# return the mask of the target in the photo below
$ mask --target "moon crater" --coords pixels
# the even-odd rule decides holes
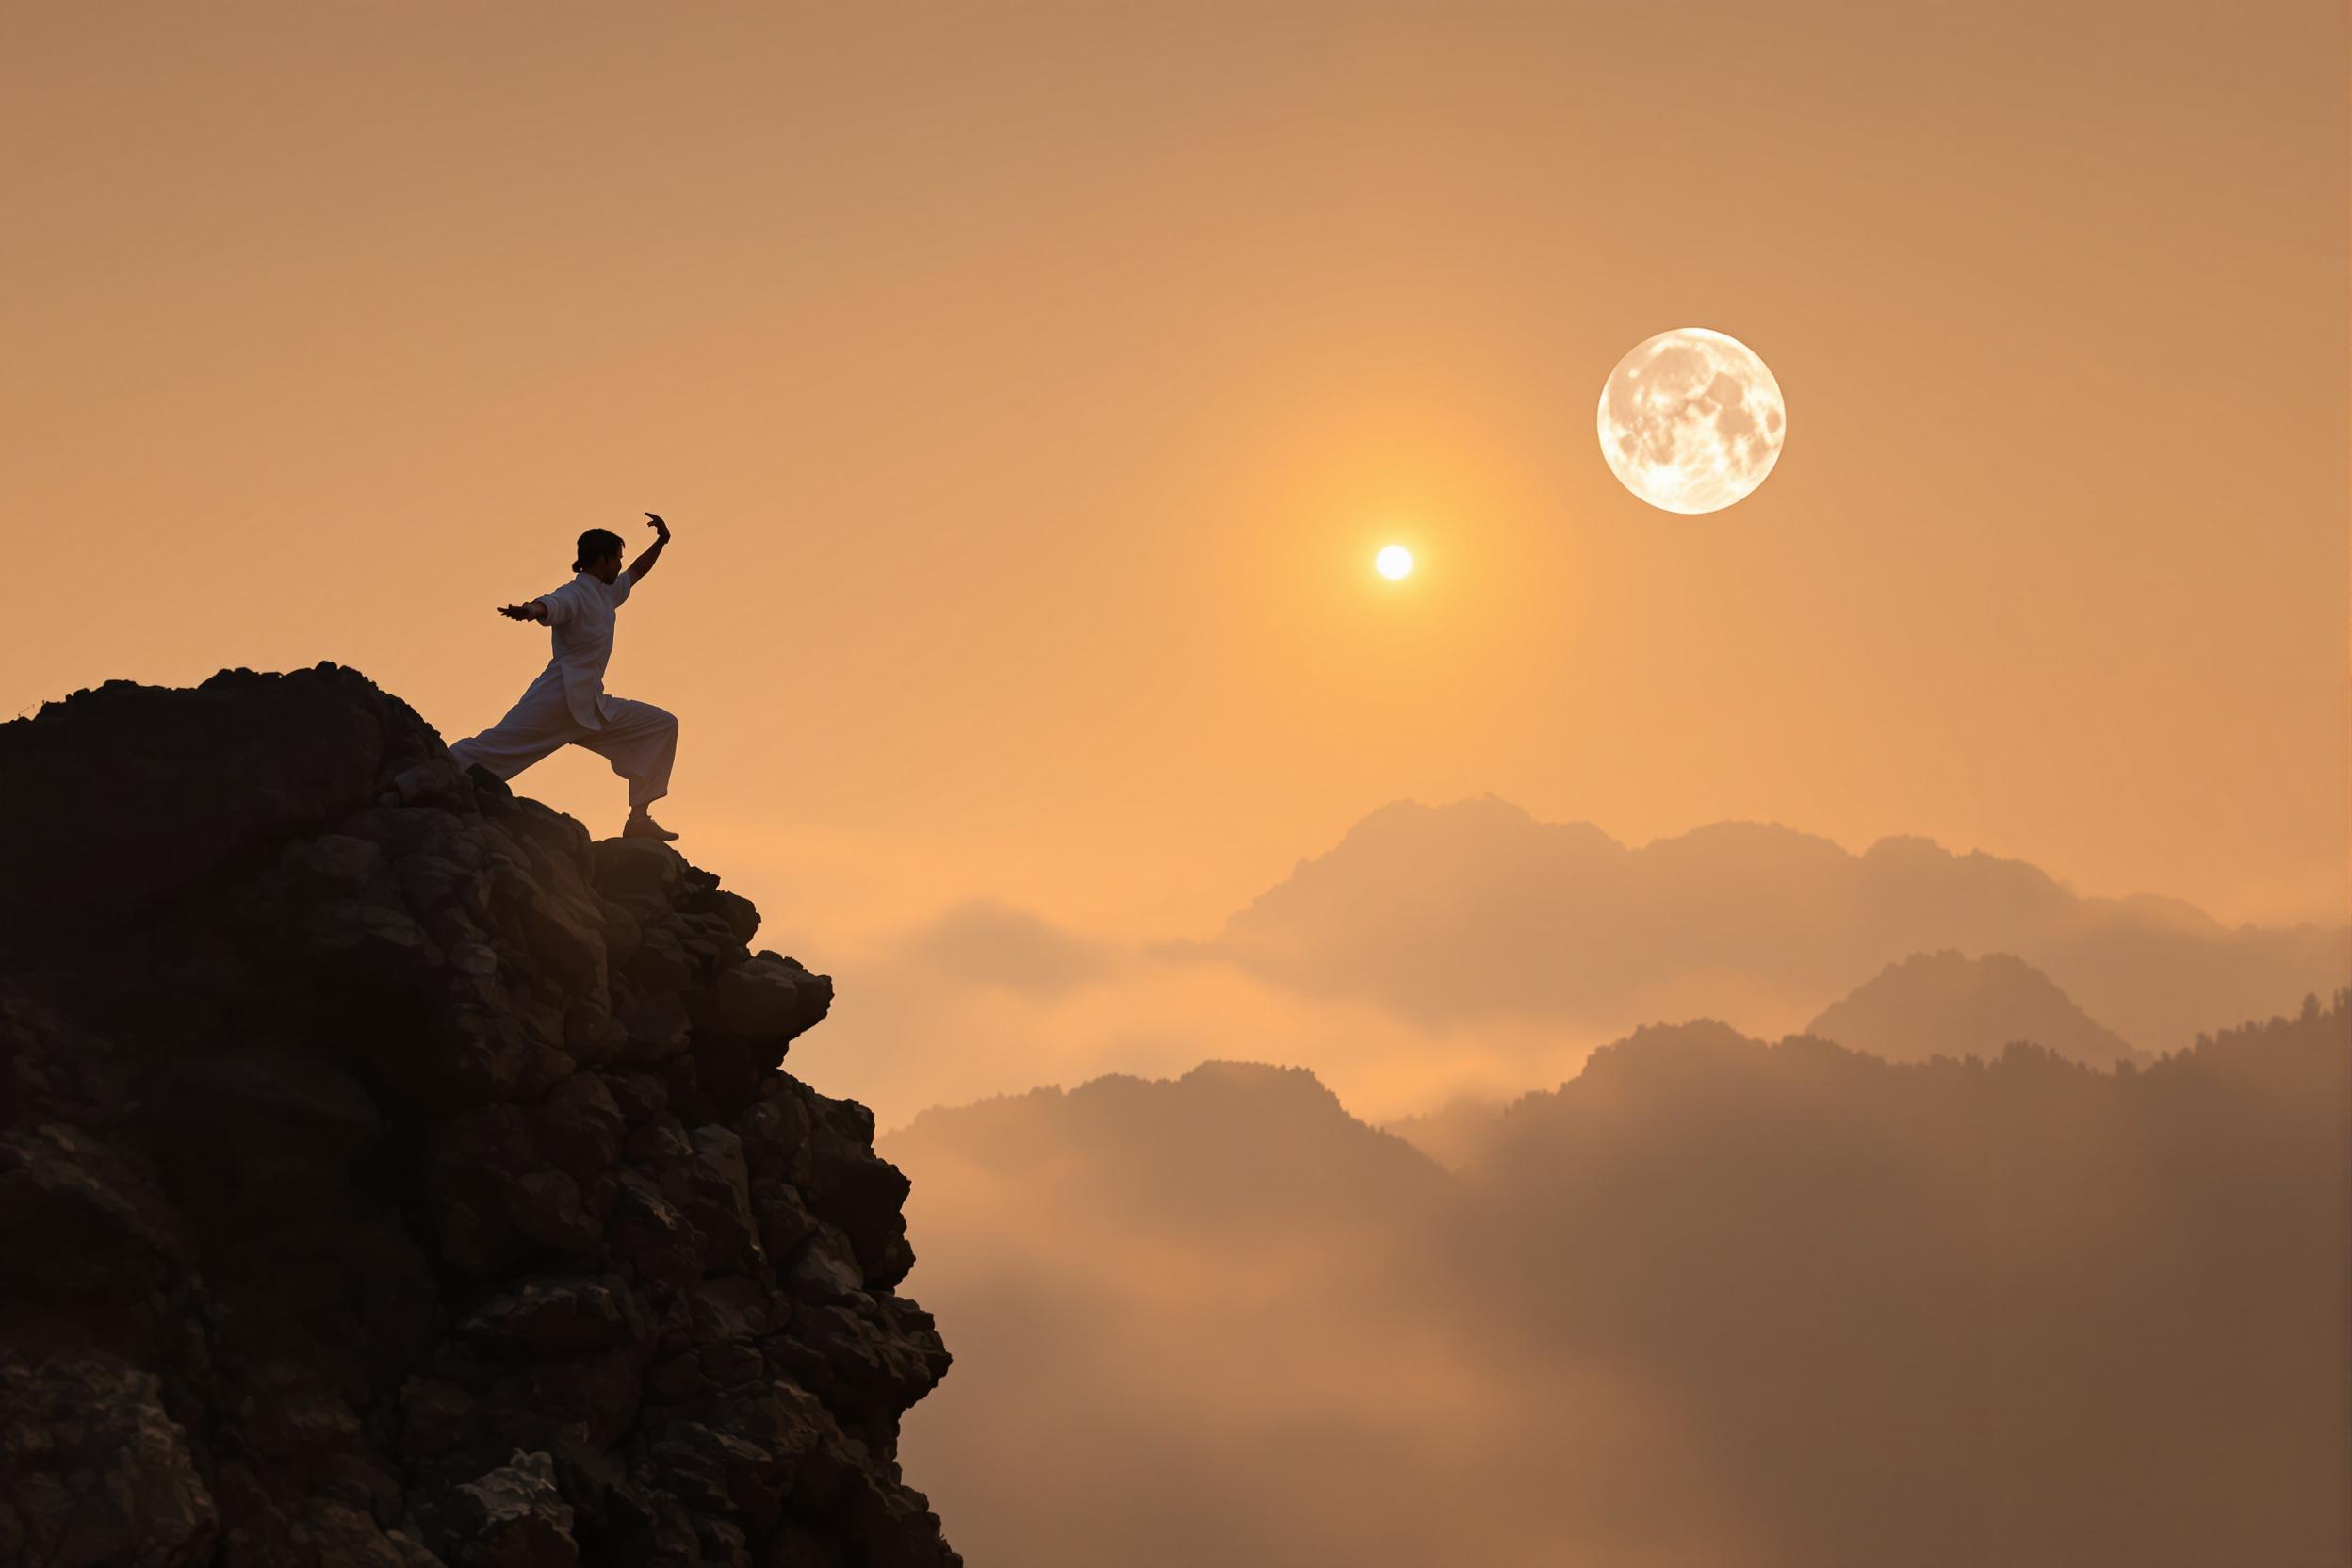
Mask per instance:
[[[1785,409],[1777,383],[1760,358],[1738,339],[1707,328],[1680,328],[1658,335],[1634,347],[1618,364],[1603,388],[1598,410],[1598,433],[1604,456],[1615,475],[1635,496],[1664,510],[1690,515],[1720,510],[1751,494],[1775,466],[1785,435]]]

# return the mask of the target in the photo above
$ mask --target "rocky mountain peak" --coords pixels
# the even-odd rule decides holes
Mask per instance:
[[[873,1117],[781,1071],[791,1042],[827,1015],[832,981],[757,940],[758,911],[666,845],[591,839],[578,823],[452,767],[430,726],[354,671],[325,665],[278,676],[227,671],[191,691],[108,683],[0,727],[0,787],[21,825],[0,847],[0,1560],[92,1564],[946,1564],[959,1561],[895,1460],[900,1417],[949,1367],[932,1318],[895,1291],[914,1262],[901,1213],[906,1180],[873,1152]]]

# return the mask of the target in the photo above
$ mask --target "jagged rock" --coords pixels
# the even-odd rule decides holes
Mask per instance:
[[[0,1136],[0,1250],[10,1265],[0,1280],[0,1302],[67,1304],[90,1298],[139,1298],[190,1265],[190,1250],[173,1211],[132,1165],[79,1128],[49,1123]]]
[[[812,974],[795,960],[764,951],[751,960],[720,974],[709,989],[695,1021],[698,1026],[723,1034],[776,1040],[780,1061],[785,1044],[825,1018],[833,998],[830,980]]]
[[[697,1276],[700,1270],[701,1237],[654,1184],[631,1169],[621,1177],[607,1238],[609,1247],[631,1279],[659,1287],[678,1288]]]
[[[602,898],[599,905],[609,966],[615,972],[626,971],[642,948],[644,939],[642,923],[627,906],[609,898]]]
[[[911,1270],[915,1256],[906,1239],[902,1206],[910,1189],[906,1177],[896,1167],[874,1154],[874,1117],[863,1105],[810,1093],[807,1098],[811,1113],[804,1185],[810,1206],[819,1216],[839,1225],[850,1239],[868,1284],[878,1288],[896,1284]]]
[[[628,970],[628,979],[642,991],[657,995],[678,995],[694,986],[695,967],[682,944],[679,928],[674,921],[666,920],[648,927],[640,923],[641,939],[638,950]]]
[[[505,1360],[525,1361],[606,1348],[641,1338],[645,1327],[642,1308],[625,1282],[615,1278],[531,1280],[488,1298],[465,1318],[458,1331]]]
[[[788,1283],[795,1297],[814,1304],[851,1303],[865,1298],[865,1280],[846,1236],[833,1226],[820,1224],[798,1254],[789,1273]]]
[[[665,911],[674,906],[684,887],[686,864],[682,856],[659,841],[620,839],[601,841],[594,847],[591,876],[596,890],[605,897],[616,900],[637,897],[655,900]]]
[[[590,1072],[576,1075],[557,1084],[542,1105],[536,1126],[538,1142],[546,1156],[585,1185],[619,1165],[629,1122],[613,1091],[613,1080],[607,1075]]]
[[[759,1226],[752,1211],[747,1166],[739,1135],[726,1127],[707,1126],[692,1131],[693,1187],[687,1216],[703,1236],[705,1265],[710,1268],[734,1269],[755,1266],[762,1255]]]
[[[174,1568],[209,1560],[219,1531],[219,1510],[193,1465],[181,1427],[163,1410],[158,1378],[110,1358],[65,1354],[33,1367],[16,1360],[0,1361],[0,1555],[12,1562],[62,1564],[137,1563]]]
[[[694,912],[713,914],[726,924],[737,944],[747,947],[756,935],[760,922],[757,907],[747,898],[714,887],[694,897],[689,906]]]
[[[191,692],[112,681],[10,723],[0,768],[8,799],[42,801],[45,832],[9,834],[0,849],[0,951],[57,950],[155,911],[225,869],[328,825],[377,800],[383,780],[444,754],[433,730],[411,710],[348,670],[325,665],[280,676],[224,670]]]
[[[553,1461],[547,1453],[515,1453],[508,1463],[453,1490],[435,1511],[430,1534],[440,1557],[454,1568],[574,1568],[580,1557],[573,1535],[574,1512],[557,1487]]]
[[[259,1210],[282,1219],[317,1209],[346,1185],[350,1169],[380,1145],[384,1130],[382,1115],[364,1088],[349,1074],[325,1062],[283,1052],[228,1052],[173,1063],[160,1075],[150,1106],[153,1147],[183,1210],[209,1213],[215,1227],[241,1225]]]
[[[811,973],[795,960],[765,951],[755,957],[725,964],[700,993],[692,1018],[698,1048],[695,1062],[703,1106],[716,1112],[752,1099],[762,1080],[781,1063],[792,1040],[825,1018],[834,997],[830,977]],[[713,930],[699,944],[718,952],[721,959],[741,949],[715,918],[710,918]]]
[[[628,1004],[619,1016],[625,1037],[624,1059],[637,1065],[656,1063],[687,1051],[691,1038],[691,1021],[686,1002],[675,991],[660,991]]]
[[[279,677],[230,671],[190,693],[109,684],[0,727],[0,792],[44,801],[44,831],[0,849],[0,1563],[296,1565],[954,1563],[935,1518],[897,1474],[897,1421],[949,1365],[929,1317],[891,1290],[906,1270],[903,1176],[872,1153],[873,1119],[777,1071],[790,1041],[826,1016],[832,982],[775,953],[749,954],[757,910],[662,843],[602,841],[479,771],[461,776],[417,715],[351,671],[325,666]]]
[[[101,1129],[115,1122],[122,1113],[121,1084],[108,1069],[109,1048],[102,1041],[78,1032],[65,1017],[38,1004],[0,976],[0,1131],[14,1130],[42,1119]]]

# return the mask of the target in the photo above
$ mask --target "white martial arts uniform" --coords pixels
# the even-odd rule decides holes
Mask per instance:
[[[602,682],[611,653],[617,608],[628,599],[634,580],[626,570],[610,586],[583,570],[568,583],[540,598],[547,606],[554,656],[512,710],[491,728],[449,746],[449,756],[462,768],[479,764],[501,779],[509,778],[569,743],[602,755],[629,786],[629,804],[636,808],[666,795],[676,750],[678,720],[654,705],[605,694]]]

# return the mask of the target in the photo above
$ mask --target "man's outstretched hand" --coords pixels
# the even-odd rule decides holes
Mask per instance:
[[[507,618],[519,621],[535,621],[539,618],[537,612],[537,600],[531,603],[498,607],[498,612]]]
[[[632,584],[640,581],[651,572],[671,537],[669,526],[659,514],[647,512],[645,515],[649,527],[655,531],[657,536],[655,542],[639,554],[630,564],[629,572]]]

